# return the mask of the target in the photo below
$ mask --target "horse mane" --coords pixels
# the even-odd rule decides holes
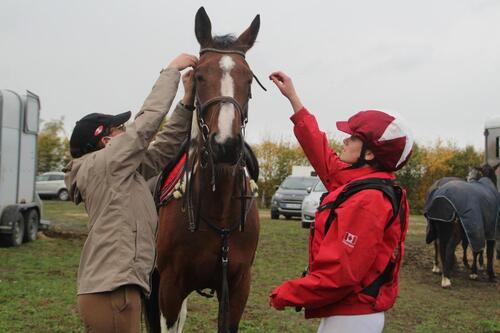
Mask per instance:
[[[481,168],[481,172],[483,177],[486,177],[490,179],[495,185],[496,187],[497,183],[497,179],[494,168],[488,164],[484,164]]]

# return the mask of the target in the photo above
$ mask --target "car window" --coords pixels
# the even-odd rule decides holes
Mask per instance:
[[[49,175],[49,181],[56,181],[63,180],[64,178],[64,176],[60,175]]]
[[[327,192],[327,190],[321,181],[318,181],[318,182],[314,188],[314,192]]]
[[[315,185],[318,180],[317,178],[295,177],[290,177],[285,179],[283,183],[281,184],[281,188],[285,189],[300,190],[304,190]]]
[[[36,181],[45,181],[49,180],[49,176],[47,175],[41,175],[36,177]]]

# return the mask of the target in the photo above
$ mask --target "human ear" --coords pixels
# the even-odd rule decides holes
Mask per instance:
[[[106,136],[105,136],[101,138],[100,141],[101,144],[104,148],[107,145],[111,138],[112,137]]]
[[[365,153],[365,159],[366,161],[370,161],[374,159],[375,158],[374,154],[370,151],[372,150],[367,149]]]

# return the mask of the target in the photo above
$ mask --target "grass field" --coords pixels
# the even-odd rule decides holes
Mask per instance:
[[[86,215],[83,209],[68,203],[49,201],[45,203],[44,218],[53,221],[53,231],[48,238],[44,238],[17,248],[0,248],[0,332],[82,332],[75,304],[75,283],[80,251],[84,241]],[[453,290],[443,290],[440,286],[440,277],[432,274],[431,247],[424,244],[425,222],[421,216],[412,216],[407,242],[407,254],[401,274],[401,292],[395,307],[386,314],[386,332],[500,332],[500,283],[494,284],[486,282],[485,275],[481,276],[481,281],[475,282],[467,280],[468,273],[460,266],[452,278]],[[284,280],[296,277],[305,266],[307,255],[306,245],[307,231],[300,227],[299,221],[270,220],[267,212],[262,211],[261,222],[261,235],[253,273],[252,290],[240,328],[240,332],[316,332],[319,320],[303,320],[303,313],[297,313],[292,309],[277,312],[268,306],[267,297],[270,290]],[[184,332],[216,332],[217,302],[192,294],[188,304],[188,317]],[[500,260],[495,262],[497,274],[500,274]]]

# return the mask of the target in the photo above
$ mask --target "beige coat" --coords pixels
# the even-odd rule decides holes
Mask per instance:
[[[73,160],[68,165],[65,180],[71,196],[76,204],[83,201],[89,217],[88,235],[82,251],[77,280],[77,293],[82,294],[111,291],[123,285],[132,284],[140,286],[146,295],[150,295],[150,277],[155,261],[155,242],[158,218],[153,198],[145,181],[158,174],[161,170],[177,153],[190,128],[192,113],[179,104],[164,129],[156,137],[154,143],[150,143],[171,105],[177,91],[180,75],[179,70],[167,69],[161,73],[152,90],[132,124],[128,125],[124,133],[111,139],[105,148]]]

